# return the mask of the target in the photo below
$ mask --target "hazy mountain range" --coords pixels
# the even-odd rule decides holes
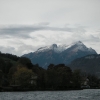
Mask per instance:
[[[37,51],[22,55],[25,57],[29,58],[33,64],[39,64],[41,67],[46,68],[47,68],[48,65],[52,63],[54,64],[58,64],[63,63],[67,65],[68,65],[74,60],[78,58],[84,57],[84,56],[92,54],[97,54],[97,53],[94,49],[86,47],[81,41],[77,41],[79,42],[75,42],[71,44],[67,45],[66,44],[62,45],[52,44],[51,46],[47,46],[39,48]]]
[[[69,67],[74,70],[75,69],[81,69],[81,71],[88,73],[94,74],[98,76],[100,76],[100,54],[96,55],[98,54],[90,54],[92,55],[87,55],[87,56],[76,59],[75,60],[70,63],[72,64],[69,64]]]

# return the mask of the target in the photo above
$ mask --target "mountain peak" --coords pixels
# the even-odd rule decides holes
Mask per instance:
[[[83,51],[87,51],[94,52],[95,50],[89,48],[84,45],[81,41],[76,41],[78,42],[74,42],[69,45],[58,45],[57,47],[57,44],[52,44],[52,45],[39,48],[36,52],[43,52],[47,51],[52,50],[57,53],[60,53],[70,48],[71,50],[75,52],[77,52],[79,50]],[[72,48],[73,49],[71,49],[71,48]]]
[[[51,47],[51,49],[57,48],[57,44],[52,44]]]
[[[77,41],[77,43],[83,43],[81,41]]]
[[[74,42],[73,44],[81,45],[85,45],[80,41],[76,41],[78,42]]]
[[[66,45],[58,45],[57,47],[57,44],[54,44],[47,46],[39,48],[37,51],[30,55],[28,54],[24,56],[30,58],[33,64],[37,64],[37,63],[44,68],[48,68],[47,67],[50,63],[57,64],[61,63],[68,64],[75,59],[78,58],[91,54],[97,54],[95,50],[91,48],[86,47],[81,41],[77,41],[77,42],[72,43],[68,45],[64,44]]]

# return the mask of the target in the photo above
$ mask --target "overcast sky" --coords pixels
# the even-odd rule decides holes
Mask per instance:
[[[20,56],[23,54],[30,52],[34,52],[38,48],[42,46],[49,45],[55,43],[59,45],[60,44],[68,44],[75,41],[82,41],[87,47],[91,47],[97,51],[97,53],[100,53],[100,4],[100,0],[0,0],[0,51],[6,53],[11,53]]]

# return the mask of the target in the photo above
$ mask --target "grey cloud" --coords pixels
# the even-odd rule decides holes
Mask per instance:
[[[99,34],[98,35],[95,35],[95,34],[93,35],[93,34],[86,33],[86,34],[79,34],[79,33],[76,33],[72,35],[72,39],[73,41],[78,41],[78,40],[81,40],[83,42],[87,44],[88,43],[88,44],[91,44],[93,46],[95,44],[95,45],[97,44],[100,43],[100,37],[99,37]],[[88,35],[87,35],[88,34]]]
[[[0,46],[0,51],[4,53],[16,54],[15,53],[15,49],[16,48],[12,47],[7,46],[9,47]]]
[[[5,46],[0,46],[0,50],[2,53],[6,53],[15,54],[13,55],[17,54],[17,56],[21,56],[22,55],[30,52],[34,52],[38,47],[39,49],[38,45],[36,48],[35,46],[22,44],[20,47],[14,47],[10,46],[4,47]],[[26,48],[27,48],[27,49],[26,50]]]
[[[4,37],[8,37],[8,39],[10,35],[12,37],[13,36],[25,38],[30,38],[29,33],[35,30],[37,30],[37,28],[36,27],[28,26],[21,26],[15,27],[17,26],[13,27],[9,27],[7,28],[5,27],[6,28],[1,28],[0,31],[0,35]]]
[[[15,36],[15,37],[26,38],[31,38],[29,34],[32,32],[44,30],[48,31],[46,30],[55,31],[59,31],[72,32],[80,30],[81,31],[85,32],[86,31],[82,28],[77,27],[79,28],[72,28],[66,27],[62,28],[58,27],[54,27],[48,26],[50,24],[46,23],[43,23],[45,24],[32,25],[28,26],[27,24],[27,26],[23,25],[24,26],[18,25],[20,26],[16,25],[18,26],[12,26],[0,28],[0,36],[9,38]]]
[[[17,55],[22,56],[23,54],[27,54],[27,53],[36,51],[39,47],[40,46],[27,45],[23,43],[21,46],[19,46],[17,51],[15,51]]]
[[[86,41],[84,42],[90,43],[94,43],[95,46],[97,44],[100,43],[100,39],[99,38],[92,35],[88,38],[84,40]]]

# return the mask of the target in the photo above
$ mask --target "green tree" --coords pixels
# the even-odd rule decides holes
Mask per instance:
[[[100,78],[99,78],[95,75],[88,74],[89,83],[90,87],[95,88],[96,87],[100,87],[99,84],[100,86]]]
[[[59,64],[55,66],[52,64],[50,64],[47,70],[47,80],[48,78],[47,83],[49,88],[56,89],[66,89],[70,88],[70,84],[72,76],[72,72],[71,69],[63,64]]]
[[[73,84],[74,88],[80,88],[81,86],[81,82],[82,78],[81,75],[81,71],[77,69],[78,70],[74,70],[73,75]]]
[[[28,87],[30,87],[32,85],[37,85],[35,84],[31,84],[31,79],[37,76],[35,76],[35,74],[31,71],[33,70],[28,69],[25,67],[20,67],[22,68],[18,68],[16,72],[14,74],[13,80],[14,84],[19,85],[23,88]]]
[[[32,69],[33,65],[32,66],[31,60],[25,57],[21,57],[18,61],[17,63],[19,64],[23,64],[21,65],[27,66],[28,69]]]
[[[2,78],[3,74],[1,70],[0,71],[0,88],[2,85]]]

